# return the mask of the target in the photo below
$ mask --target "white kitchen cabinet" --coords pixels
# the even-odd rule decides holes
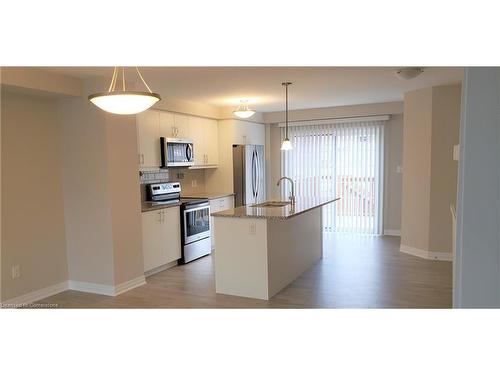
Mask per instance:
[[[265,126],[261,124],[256,124],[244,121],[238,120],[234,120],[233,131],[234,131],[233,140],[234,144],[256,144],[265,145]]]
[[[174,138],[176,133],[176,130],[174,120],[174,114],[169,112],[161,111],[159,111],[160,136],[162,137],[169,138]]]
[[[181,257],[180,222],[180,212],[179,207],[172,207],[164,209],[146,212],[142,213],[143,246],[144,268],[145,273],[177,260]]]
[[[218,124],[216,120],[206,119],[205,122],[205,139],[206,147],[205,145],[206,160],[206,164],[211,165],[217,165],[219,161],[218,150]]]
[[[176,138],[185,139],[189,138],[189,117],[185,115],[176,114],[169,112],[164,111],[160,111],[160,136],[167,138]]]
[[[200,166],[205,165],[205,157],[206,153],[205,150],[204,129],[204,125],[203,118],[195,117],[190,118],[189,129],[190,136],[188,137],[193,141],[194,147],[194,154],[195,158],[194,163],[196,166]]]
[[[160,116],[159,111],[155,111],[149,110],[150,111],[145,111],[136,115],[136,121],[138,142],[139,162],[139,167],[158,167],[161,165],[160,156]]]
[[[218,123],[216,120],[203,118],[194,116],[182,115],[164,111],[149,110],[138,114],[136,118],[138,134],[139,163],[140,167],[157,167],[161,165],[160,154],[160,137],[187,139],[192,140],[194,144],[195,167],[204,168],[217,166],[219,161],[218,136]]]
[[[176,138],[185,139],[189,139],[189,129],[190,117],[185,115],[178,114],[174,114],[175,139]]]
[[[210,212],[213,213],[230,209],[234,207],[234,196],[228,196],[209,200],[210,206]],[[212,250],[215,248],[215,241],[214,228],[213,217],[210,217],[211,240]]]
[[[194,144],[195,166],[213,166],[218,164],[218,126],[216,120],[208,119],[197,117],[190,117],[189,127],[190,139],[192,139]]]

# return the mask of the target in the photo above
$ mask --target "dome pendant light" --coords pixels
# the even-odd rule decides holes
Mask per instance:
[[[240,118],[244,118],[245,119],[250,117],[254,115],[255,111],[248,108],[248,101],[244,100],[241,100],[239,105],[237,109],[233,112],[234,115]]]
[[[286,99],[285,104],[286,102],[285,113],[285,117],[286,121],[285,122],[285,138],[282,143],[281,148],[282,151],[286,151],[294,149],[293,148],[292,144],[288,137],[288,86],[292,84],[291,82],[283,82],[282,85],[285,86],[285,93]]]
[[[148,91],[127,91],[125,84],[125,67],[122,68],[122,91],[116,90],[116,83],[118,75],[118,70],[115,66],[108,92],[89,95],[88,98],[93,104],[105,111],[116,114],[125,115],[137,114],[148,109],[161,99],[160,95],[152,92],[142,76],[138,68],[136,66],[136,70],[138,74]]]

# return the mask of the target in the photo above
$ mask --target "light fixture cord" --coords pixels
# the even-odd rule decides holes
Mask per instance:
[[[112,79],[109,87],[108,92],[114,91],[115,84],[117,75],[117,68],[115,65],[113,72]]]
[[[286,100],[286,124],[285,139],[288,140],[288,83],[285,84]]]
[[[151,89],[149,87],[143,77],[138,68],[137,66],[136,69],[138,74],[145,86],[148,90],[151,94],[152,93]]]
[[[125,93],[126,89],[125,84],[125,80],[124,76],[125,78],[124,71],[125,67],[122,67],[122,88]]]

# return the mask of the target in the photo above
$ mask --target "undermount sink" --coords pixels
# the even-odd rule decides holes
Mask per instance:
[[[250,207],[260,207],[262,208],[269,207],[267,208],[283,207],[290,204],[290,202],[288,201],[269,201],[265,202],[253,205]]]

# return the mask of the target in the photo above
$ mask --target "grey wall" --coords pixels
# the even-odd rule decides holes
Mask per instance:
[[[466,68],[462,100],[462,115],[460,133],[461,152],[459,166],[459,179],[457,199],[457,243],[454,270],[454,284],[453,303],[454,307],[473,307],[477,308],[492,307],[500,308],[500,243],[499,239],[500,227],[500,114],[500,68]]]
[[[36,290],[55,285],[66,281],[68,277],[66,250],[60,148],[60,138],[57,120],[57,108],[55,100],[41,97],[4,92],[2,88],[1,116],[2,138],[1,178],[2,186],[2,239],[1,243],[2,261],[2,301],[8,300]],[[21,278],[11,279],[12,265],[19,265],[21,269]]]
[[[402,167],[403,163],[403,114],[393,114],[384,129],[385,143],[385,148],[384,173],[385,177],[384,188],[384,232],[391,234],[395,234],[401,230],[401,206],[402,184],[402,173],[398,173],[398,167]]]

